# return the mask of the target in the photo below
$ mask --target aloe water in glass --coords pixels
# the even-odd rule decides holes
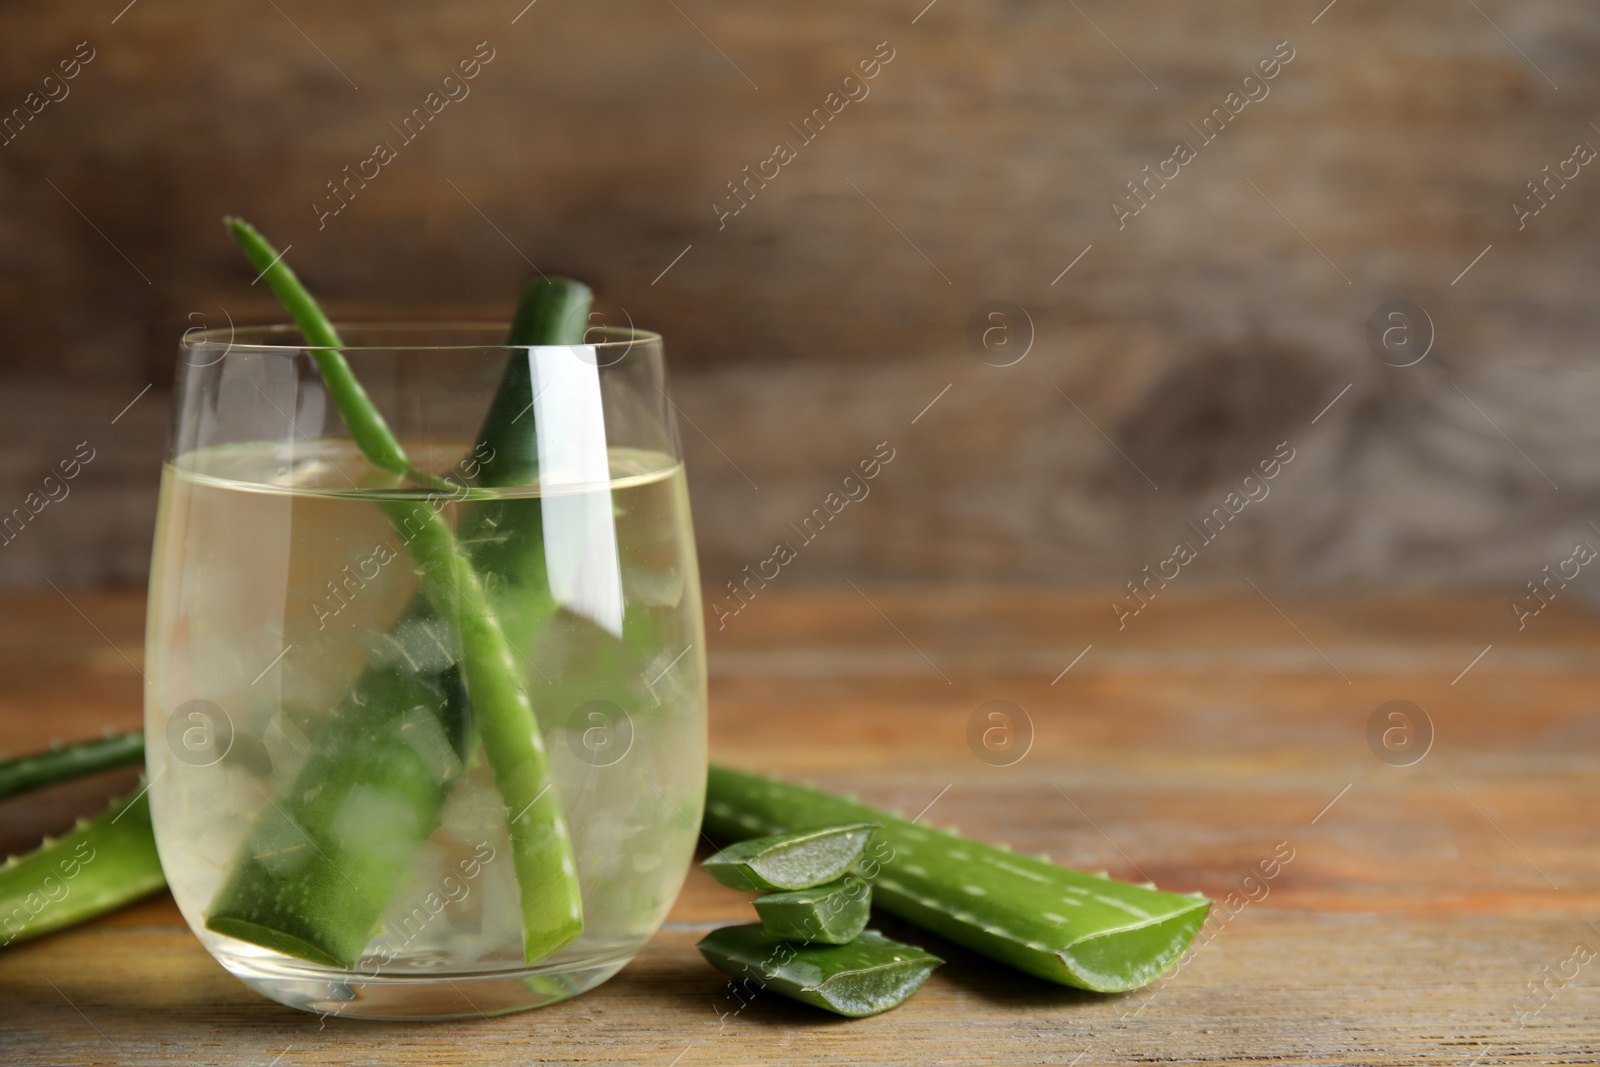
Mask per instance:
[[[152,815],[167,881],[188,923],[221,965],[266,996],[304,1010],[389,1019],[472,1017],[539,1006],[586,991],[617,972],[657,929],[681,886],[698,835],[705,779],[705,665],[698,578],[686,488],[659,336],[635,330],[591,330],[588,345],[506,348],[504,326],[341,326],[344,357],[418,469],[410,478],[373,467],[352,442],[298,333],[291,327],[192,332],[182,344],[154,550],[146,644],[146,727]],[[510,360],[527,364],[525,408],[513,415],[524,453],[516,464],[478,434]],[[483,677],[504,678],[533,711],[523,736],[490,715]],[[541,754],[508,783],[492,745],[532,738]],[[517,858],[509,829],[519,818],[552,846],[542,865]],[[542,955],[525,928],[547,917],[561,925]],[[445,530],[459,567],[428,573]],[[521,812],[509,810],[506,795],[529,796]],[[486,632],[499,660],[482,665]]]

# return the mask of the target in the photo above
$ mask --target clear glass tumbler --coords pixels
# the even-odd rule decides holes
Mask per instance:
[[[193,332],[182,341],[173,425],[163,476],[148,609],[145,701],[150,798],[160,856],[173,894],[190,927],[224,968],[267,997],[309,1011],[388,1019],[471,1017],[527,1009],[585,992],[620,970],[659,926],[682,884],[699,831],[706,767],[704,638],[687,490],[658,335],[630,329],[591,329],[588,345],[506,348],[503,325],[341,326],[344,358],[403,448],[411,470],[399,476],[368,461],[352,439],[298,331],[285,327]]]

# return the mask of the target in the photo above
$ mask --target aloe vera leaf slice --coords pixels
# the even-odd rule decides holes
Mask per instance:
[[[1206,897],[1164,892],[1073,870],[967,839],[955,833],[922,825],[816,789],[714,766],[709,769],[705,828],[714,839],[728,841],[855,820],[875,820],[883,825],[864,865],[874,877],[874,901],[879,907],[984,955],[1053,982],[1101,992],[1137,989],[1166,971],[1190,945],[1211,906]]]
[[[115,799],[103,813],[91,819],[80,819],[72,830],[22,857],[13,857],[0,866],[0,947],[9,946],[89,919],[125,905],[161,888],[166,883],[153,836],[147,797],[142,789],[137,795]]]
[[[849,943],[840,945],[797,944],[774,936],[755,923],[715,929],[696,945],[712,966],[736,978],[747,979],[790,998],[848,1017],[870,1016],[899,1006],[918,990],[943,960],[917,947],[894,941],[868,929]]]
[[[126,764],[142,761],[144,751],[143,731],[134,731],[67,745],[0,762],[0,800],[39,788]]]
[[[852,821],[838,825],[814,826],[798,832],[788,832],[739,842],[718,852],[704,861],[703,865],[719,882],[732,888],[750,890],[794,890],[811,888],[834,881],[846,873],[862,857],[878,823],[867,821]]]
[[[771,935],[785,940],[837,945],[851,942],[865,927],[870,915],[871,888],[869,883],[855,875],[847,875],[837,881],[809,889],[766,894],[753,902],[764,929]]]

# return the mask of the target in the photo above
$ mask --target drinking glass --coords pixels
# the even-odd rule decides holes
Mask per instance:
[[[474,1017],[531,1008],[583,993],[619,971],[657,929],[681,886],[699,833],[706,768],[704,635],[688,497],[659,336],[635,329],[593,328],[582,345],[506,347],[501,324],[342,325],[343,357],[402,446],[412,469],[404,478],[368,461],[352,439],[298,330],[286,327],[194,331],[183,338],[157,523],[147,622],[145,703],[150,803],[161,860],[178,907],[207,950],[231,973],[273,1000],[308,1011],[387,1019]]]

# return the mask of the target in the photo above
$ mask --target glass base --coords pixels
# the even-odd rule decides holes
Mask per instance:
[[[537,1008],[582,994],[609,979],[631,960],[632,955],[492,972],[446,972],[369,975],[337,972],[288,960],[268,960],[217,953],[217,960],[231,973],[255,991],[279,1003],[318,1015],[394,1021],[429,1021],[496,1016]]]

